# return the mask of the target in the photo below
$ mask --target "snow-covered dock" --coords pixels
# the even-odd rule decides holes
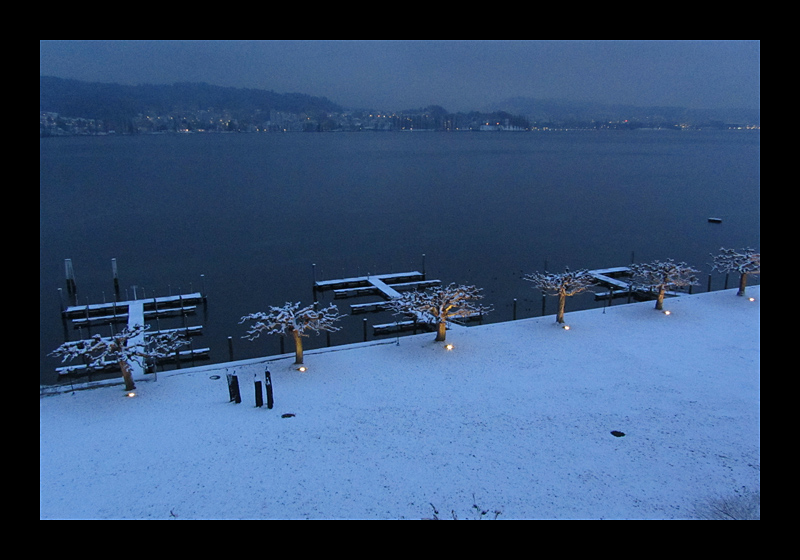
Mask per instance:
[[[654,298],[657,295],[649,290],[645,290],[638,288],[629,281],[632,275],[630,267],[625,266],[591,270],[587,272],[596,280],[597,284],[608,289],[608,292],[599,292],[595,293],[595,300],[610,299],[618,297],[626,297],[630,299],[642,300]],[[667,291],[664,295],[671,296],[676,296],[683,295],[685,292]]]
[[[206,302],[205,297],[199,291],[184,295],[166,296],[115,302],[72,306],[66,307],[62,312],[63,319],[71,321],[76,326],[84,326],[88,324],[106,324],[110,322],[129,322],[129,313],[132,305],[141,306],[144,316],[148,318],[196,312],[196,305]]]
[[[389,303],[393,300],[401,297],[401,291],[423,289],[441,284],[441,280],[427,280],[424,273],[416,271],[398,273],[380,274],[314,282],[314,296],[319,292],[333,290],[335,299],[341,299],[376,295],[381,296],[381,300],[373,302],[350,304],[351,314],[386,311],[389,307]],[[378,325],[373,325],[373,333],[377,335],[409,330],[424,329],[424,324],[418,324],[414,321],[400,321]]]
[[[440,280],[426,280],[424,274],[417,271],[372,275],[314,282],[314,291],[319,292],[333,290],[335,299],[375,295],[379,295],[386,300],[394,299],[400,296],[399,291],[430,287],[441,284]]]

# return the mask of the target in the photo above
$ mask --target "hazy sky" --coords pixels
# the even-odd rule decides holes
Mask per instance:
[[[345,107],[397,110],[437,104],[452,112],[479,109],[487,104],[516,96],[697,108],[760,107],[760,41],[756,40],[634,40],[319,40],[159,40],[41,40],[40,45],[40,75],[123,84],[193,82],[273,90],[280,93],[296,92],[325,97]]]

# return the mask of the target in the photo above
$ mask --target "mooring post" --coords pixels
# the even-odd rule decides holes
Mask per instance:
[[[709,272],[707,282],[707,291],[711,293],[712,276]]]
[[[229,361],[233,361],[234,359],[233,344],[233,340],[231,336],[227,336],[228,343],[229,357]]]
[[[113,282],[115,293],[118,299],[120,292],[117,264],[117,259],[113,257],[111,261],[112,265],[112,272]]]
[[[65,259],[65,272],[66,278],[67,292],[71,299],[73,300],[75,305],[77,305],[77,291],[72,260],[70,259]]]
[[[365,343],[367,340],[367,320],[368,319],[364,318],[362,324],[363,322],[363,337]]]
[[[514,298],[513,301],[513,313],[512,317],[514,321],[515,320],[517,319],[517,298]]]

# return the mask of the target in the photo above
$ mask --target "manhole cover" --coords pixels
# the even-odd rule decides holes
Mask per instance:
[[[618,437],[622,437],[626,434],[620,431],[614,430],[610,432],[613,436]]]

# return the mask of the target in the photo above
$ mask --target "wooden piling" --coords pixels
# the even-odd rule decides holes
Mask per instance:
[[[70,259],[65,259],[65,274],[66,278],[67,292],[70,297],[75,303],[77,306],[77,291],[72,260]]]
[[[120,294],[120,289],[119,284],[117,264],[117,259],[112,257],[112,273],[113,281],[116,297],[119,298]]]

